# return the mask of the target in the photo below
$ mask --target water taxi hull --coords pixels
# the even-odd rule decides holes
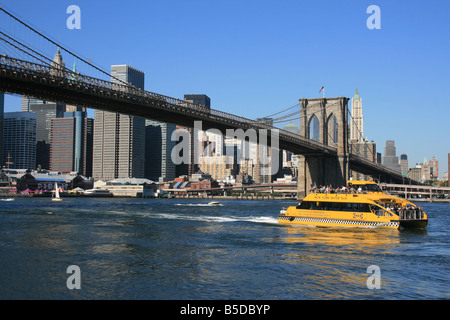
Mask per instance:
[[[282,214],[278,216],[278,222],[281,224],[291,224],[312,226],[321,227],[350,227],[369,228],[373,228],[378,227],[383,228],[398,229],[400,225],[399,221],[372,221],[362,220],[344,219],[322,218],[282,215]]]
[[[427,219],[419,219],[415,220],[400,220],[400,228],[426,228],[428,221]]]

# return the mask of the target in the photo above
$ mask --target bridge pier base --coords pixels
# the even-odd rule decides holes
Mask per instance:
[[[330,185],[334,188],[346,185],[348,179],[349,173],[348,157],[345,156],[333,158],[334,157],[326,158],[322,156],[307,155],[305,156],[299,156],[298,163],[298,172],[297,199],[303,199],[315,185],[318,189],[321,186],[328,186]]]

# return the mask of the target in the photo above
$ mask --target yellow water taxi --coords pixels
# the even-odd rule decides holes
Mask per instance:
[[[426,213],[419,207],[408,201],[394,196],[389,195],[383,192],[376,183],[367,181],[348,181],[348,187],[336,190],[329,190],[311,193],[304,198],[297,206],[292,206],[281,211],[278,217],[278,222],[282,223],[306,225],[338,227],[375,227],[392,228],[397,229],[401,227],[426,227],[428,220]]]

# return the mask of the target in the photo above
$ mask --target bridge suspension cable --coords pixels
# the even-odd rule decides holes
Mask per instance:
[[[351,111],[352,110],[348,110],[349,117],[350,121],[350,125],[352,127],[351,125],[354,124],[353,128],[356,128],[357,130],[358,136],[359,134],[362,138],[361,144],[362,143],[363,143],[365,148],[364,149],[371,153],[372,159],[376,158],[376,154],[374,152],[371,148],[368,148],[368,142],[364,139],[363,134],[356,122],[354,117],[352,116]],[[365,157],[364,156],[364,150],[359,152],[361,156]],[[356,154],[356,150],[354,151],[352,152]]]
[[[131,84],[111,75],[110,73],[95,65],[91,62],[77,54],[60,43],[52,39],[26,22],[10,12],[12,10],[6,10],[4,6],[0,6],[0,13],[3,13],[7,19],[2,19],[2,25],[0,29],[1,36],[0,40],[3,44],[2,49],[7,53],[15,55],[14,53],[18,53],[22,56],[30,57],[42,64],[48,65],[48,62],[55,64],[53,57],[57,49],[65,52],[76,59],[78,61],[100,73],[102,76],[106,76],[115,82],[127,86],[132,86]],[[19,32],[22,38],[28,38],[30,43],[31,42],[39,43],[33,47],[31,44],[25,44],[26,40],[19,40]],[[47,51],[49,50],[49,45],[53,49],[53,53],[49,52],[45,52],[44,47],[47,47]],[[8,35],[5,28],[9,27],[10,31],[9,33],[14,35],[14,38]],[[8,23],[13,24],[13,26],[7,25]],[[62,68],[69,69],[62,66],[58,66]]]
[[[280,123],[289,121],[298,120],[306,117],[305,115],[301,115],[299,110],[298,112],[294,112],[284,116],[274,119],[273,123]],[[334,106],[335,105],[339,103],[340,102],[335,102],[322,108],[317,110],[315,113],[324,110],[328,107]],[[319,100],[318,102],[317,102],[310,104],[310,106],[314,106],[321,103]],[[290,116],[296,116],[292,118],[287,118]]]
[[[265,118],[269,118],[275,115],[282,113],[286,111],[294,108],[300,105],[298,102],[296,105],[292,106],[280,111],[270,115],[263,117],[263,119]]]
[[[27,55],[32,57],[40,61],[42,64],[51,65],[52,62],[53,61],[44,55],[30,48],[24,44],[17,40],[9,36],[2,31],[0,31],[0,34],[4,37],[0,37],[0,41],[1,40],[13,47],[21,51]],[[36,55],[40,56],[40,58],[39,59]],[[13,41],[14,43],[10,42],[9,40]],[[4,39],[6,38],[10,39],[8,40]],[[22,49],[24,48],[28,49],[26,50]],[[46,62],[47,59],[50,62]]]
[[[287,108],[273,114],[260,118],[254,120],[255,123],[269,123],[269,122],[274,124],[277,123],[281,123],[300,119],[305,116],[300,116],[300,109],[294,111],[284,115],[275,118],[271,118],[275,115],[280,114],[287,111],[300,106],[300,102],[295,105]],[[316,105],[320,103],[320,101],[312,104],[310,105],[312,106]],[[292,118],[289,117],[294,117]]]

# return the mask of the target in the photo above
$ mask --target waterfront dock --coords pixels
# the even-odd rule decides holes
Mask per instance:
[[[413,202],[443,202],[450,203],[450,187],[442,187],[422,185],[390,184],[383,183],[384,184],[380,184],[381,189],[390,194],[395,195]]]

